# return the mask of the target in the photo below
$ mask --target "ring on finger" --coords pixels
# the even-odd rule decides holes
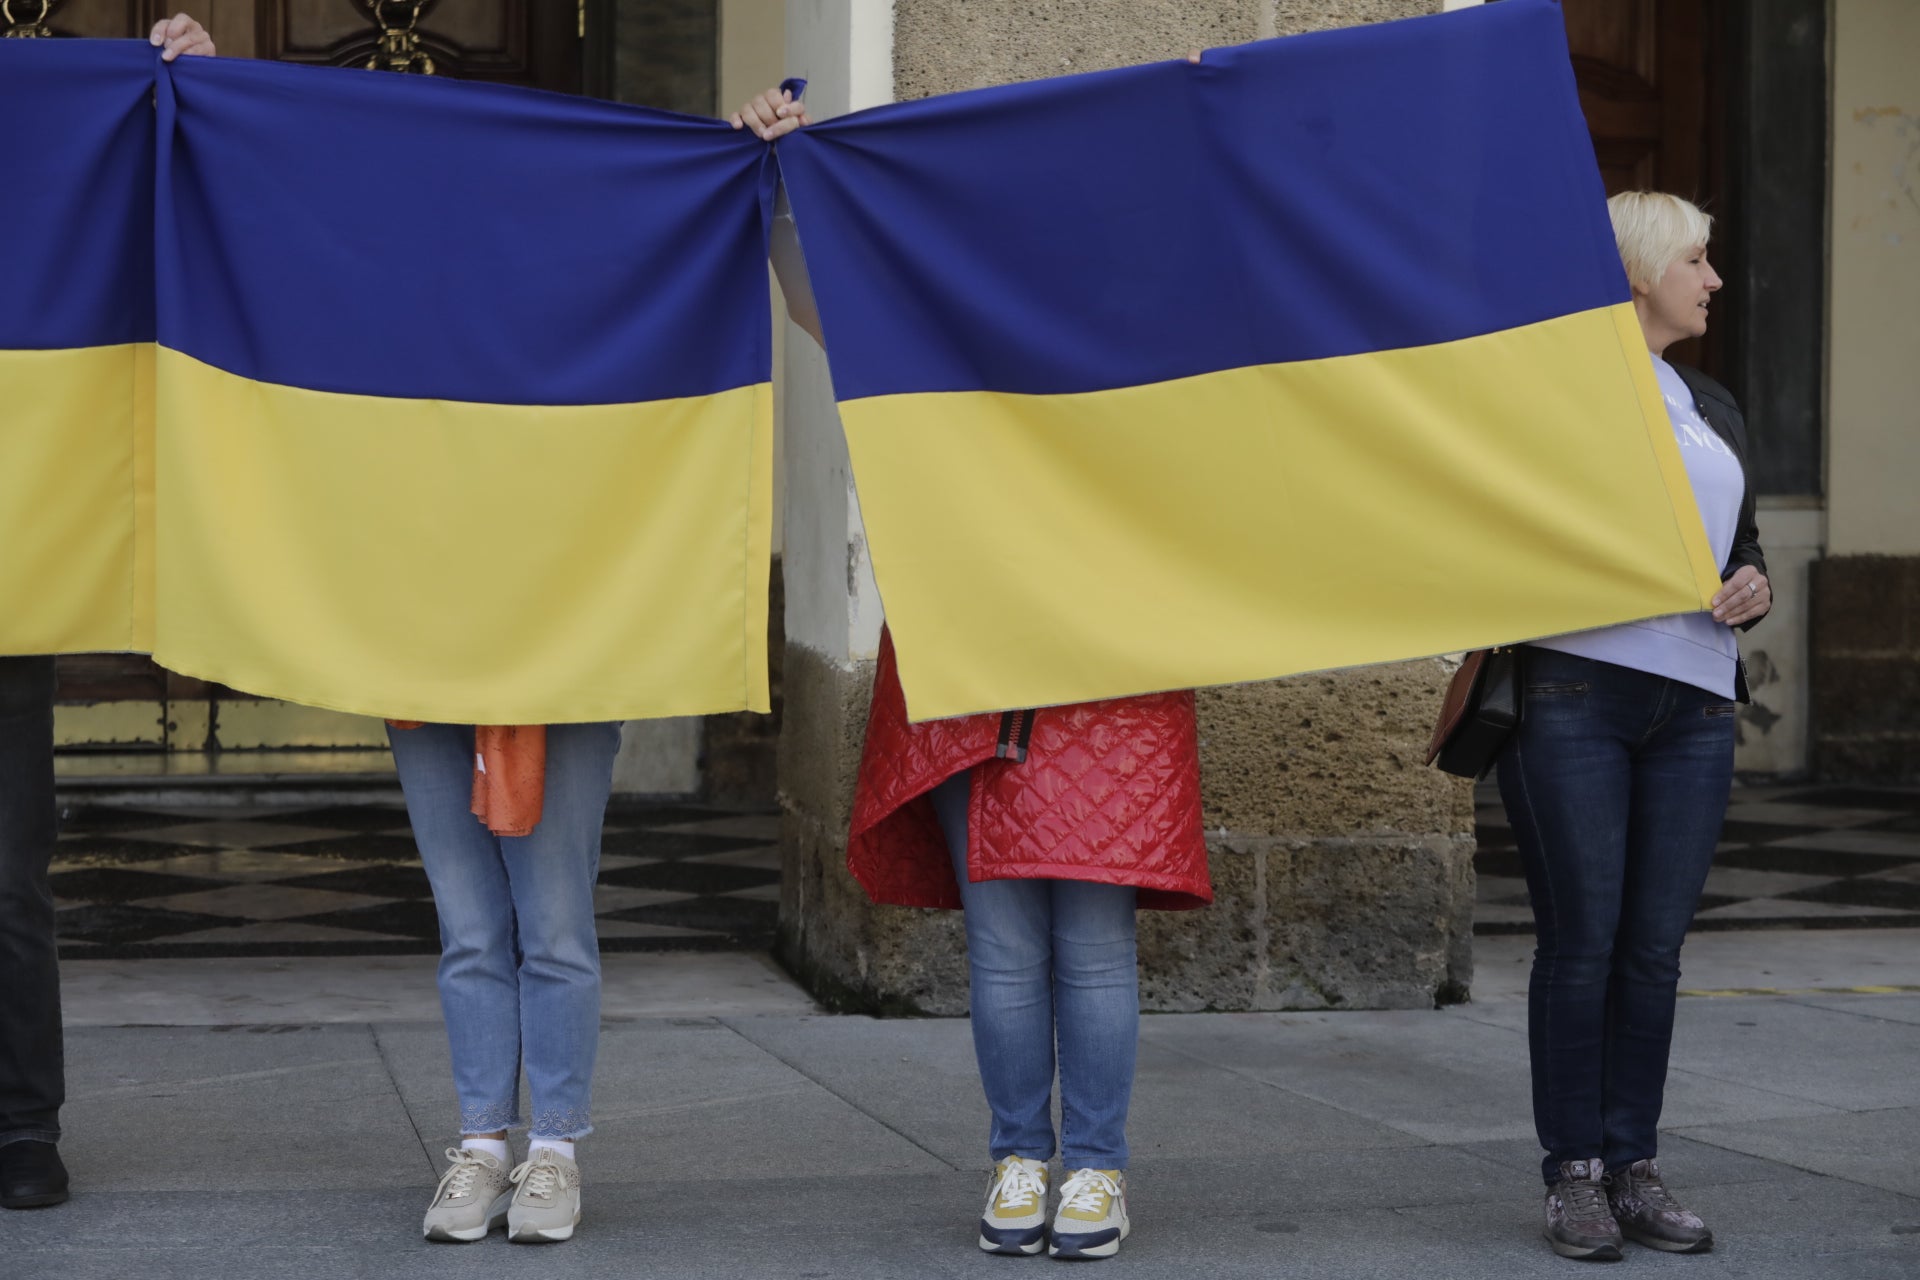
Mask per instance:
[[[1758,587],[1756,582],[1751,581],[1747,584],[1751,596],[1757,596]]]

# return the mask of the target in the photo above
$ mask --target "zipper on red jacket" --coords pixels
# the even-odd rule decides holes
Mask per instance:
[[[1037,713],[1032,710],[1014,710],[1003,713],[995,754],[996,758],[1009,759],[1021,764],[1027,759],[1034,720]]]

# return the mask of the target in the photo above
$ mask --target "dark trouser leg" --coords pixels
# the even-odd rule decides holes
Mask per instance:
[[[57,830],[52,766],[54,666],[52,657],[0,657],[0,1145],[25,1139],[57,1140],[59,1110],[64,1100],[63,1058],[53,903],[47,877]]]
[[[1609,983],[1624,886],[1632,778],[1632,749],[1660,679],[1605,664],[1541,649],[1526,653],[1526,702],[1522,720],[1499,763],[1500,789],[1527,877],[1536,924],[1536,947],[1529,992],[1529,1042],[1536,1132],[1545,1151],[1542,1176],[1551,1187],[1564,1161],[1601,1158],[1604,1143],[1603,1102]]]
[[[1735,705],[1691,686],[1671,684],[1669,713],[1636,753],[1623,908],[1614,946],[1605,1059],[1603,1159],[1609,1171],[1657,1155],[1657,1128],[1663,1104],[1675,1010],[1681,947],[1699,901],[1722,827],[1733,777]]]

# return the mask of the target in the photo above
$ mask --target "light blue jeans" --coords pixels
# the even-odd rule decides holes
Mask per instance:
[[[1051,1111],[1057,1057],[1062,1123],[1058,1146],[1066,1168],[1124,1169],[1129,1161],[1125,1129],[1136,1065],[1139,1019],[1134,887],[1069,880],[1009,879],[969,883],[967,813],[970,772],[962,772],[930,793],[951,853],[964,905],[971,988],[971,1024],[982,1083],[992,1114],[989,1149],[996,1162],[1010,1155],[1048,1161],[1057,1149]]]
[[[437,976],[464,1135],[527,1127],[536,1138],[571,1139],[590,1133],[590,1091],[599,1030],[600,968],[593,904],[603,820],[621,731],[618,722],[549,725],[543,817],[526,837],[496,837],[470,811],[475,746],[472,726],[434,724],[388,732],[415,838],[435,899],[443,950]],[[518,1107],[519,1077],[524,1066],[531,1103],[531,1124]]]

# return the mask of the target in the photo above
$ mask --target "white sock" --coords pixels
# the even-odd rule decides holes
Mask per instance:
[[[510,1163],[507,1142],[503,1139],[495,1139],[471,1137],[463,1137],[461,1144],[462,1148],[482,1152],[491,1156],[504,1165]]]
[[[570,1161],[575,1160],[575,1144],[572,1140],[550,1139],[535,1139],[530,1140],[529,1153],[529,1160],[541,1149],[549,1149]]]

